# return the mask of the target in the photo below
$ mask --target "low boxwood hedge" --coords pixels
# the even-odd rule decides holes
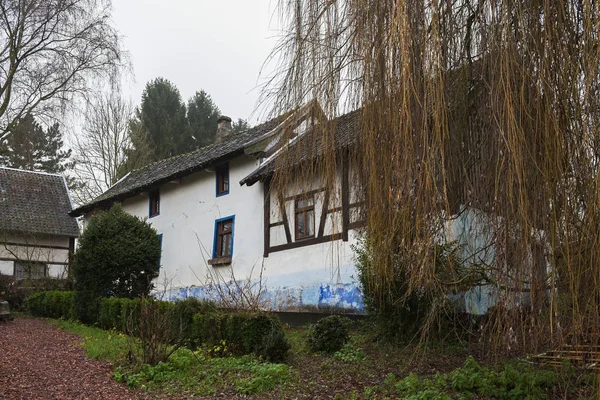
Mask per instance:
[[[25,303],[26,310],[31,314],[38,317],[42,317],[62,319],[75,319],[73,297],[74,293],[71,291],[63,291],[53,290],[51,291],[38,292],[26,298]]]
[[[213,303],[192,299],[174,302],[158,301],[150,299],[105,298],[100,301],[97,325],[108,330],[113,329],[136,336],[142,301],[151,301],[158,306],[161,314],[170,316],[173,332],[179,332],[177,337],[184,340],[188,346],[216,346],[225,341],[229,350],[236,354],[253,354],[265,360],[276,362],[282,361],[291,346],[286,339],[281,322],[277,317],[261,313],[229,312],[217,309]],[[48,291],[35,294],[26,299],[29,311],[33,316],[56,318],[75,319],[73,303],[73,292]]]
[[[212,312],[194,315],[192,333],[192,342],[197,345],[217,345],[224,341],[232,352],[242,354],[248,354],[252,353],[265,360],[276,362],[282,361],[291,347],[285,336],[282,325],[278,318],[262,313],[257,314]]]

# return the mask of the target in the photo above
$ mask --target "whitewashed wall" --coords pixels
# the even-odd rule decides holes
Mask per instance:
[[[240,186],[238,182],[257,167],[257,161],[249,157],[240,157],[230,162],[230,194],[216,197],[215,173],[213,168],[184,177],[177,183],[168,183],[160,188],[160,215],[147,219],[162,236],[162,251],[160,275],[156,282],[157,288],[180,288],[204,285],[207,280],[207,269],[223,269],[226,267],[213,267],[206,264],[212,256],[215,220],[229,216],[235,216],[233,258],[236,271],[242,276],[247,275],[254,265],[259,265],[262,258],[262,225],[263,199],[260,184],[252,187]],[[149,203],[147,195],[139,195],[123,202],[123,208],[128,212],[143,218],[148,217]]]
[[[268,257],[263,257],[264,245],[263,205],[264,201],[263,185],[259,182],[250,187],[239,185],[239,181],[253,171],[258,165],[258,161],[248,156],[241,156],[229,162],[230,186],[229,194],[217,197],[215,172],[213,168],[186,176],[179,181],[163,185],[160,190],[160,215],[147,219],[162,237],[162,251],[160,275],[155,282],[157,290],[166,293],[167,298],[204,297],[210,296],[207,284],[218,275],[228,281],[233,273],[236,280],[257,282],[262,272],[263,294],[264,303],[267,308],[292,311],[311,310],[322,308],[341,308],[359,312],[363,310],[362,297],[358,288],[350,245],[356,241],[352,231],[348,243],[339,240],[270,253]],[[230,216],[235,216],[233,247],[233,260],[231,266],[210,266],[207,261],[212,257],[215,220]],[[138,195],[123,202],[123,210],[143,218],[148,218],[149,202],[147,193]],[[339,216],[335,212],[328,221],[326,233],[340,232]],[[322,196],[316,196],[315,215],[317,231],[321,210]],[[279,240],[276,229],[272,229],[272,246]],[[290,202],[287,207],[293,232],[293,213]],[[277,213],[274,204],[271,208],[274,219]]]
[[[48,273],[50,277],[57,278],[61,278],[66,277],[69,258],[69,238],[64,236],[40,236],[5,234],[0,239],[0,273],[7,275],[14,275],[14,260],[36,261],[48,264]]]

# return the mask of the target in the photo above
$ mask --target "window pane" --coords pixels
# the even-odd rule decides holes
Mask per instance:
[[[232,230],[232,223],[229,219],[228,221],[223,222],[223,231],[224,233],[233,231]]]
[[[297,200],[297,208],[303,208],[307,207],[312,206],[314,201],[313,198],[304,198],[306,199],[301,199]]]
[[[225,192],[229,191],[229,179],[228,174],[223,177],[223,192]]]
[[[306,212],[307,216],[307,222],[308,226],[306,228],[306,236],[314,236],[314,227],[315,223],[314,218],[314,210],[311,210]]]
[[[46,264],[35,262],[15,262],[15,279],[43,279],[46,275]]]
[[[225,234],[221,236],[221,252],[220,256],[223,257],[230,257],[231,255],[231,251],[230,247],[231,241],[231,234]]]
[[[296,225],[297,233],[299,238],[302,238],[306,236],[304,222],[304,214],[303,212],[301,213],[297,213],[296,216]]]
[[[159,214],[160,210],[160,196],[158,191],[156,191],[150,193],[149,202],[150,200],[150,216],[153,216]]]
[[[223,165],[216,168],[217,184],[217,194],[221,194],[229,192],[229,170],[228,165]]]
[[[15,277],[17,280],[24,279],[24,267],[23,263],[17,263],[16,261],[15,266]]]

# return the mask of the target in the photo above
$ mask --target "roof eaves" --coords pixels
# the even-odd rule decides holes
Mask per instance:
[[[207,160],[192,167],[181,170],[169,175],[146,184],[135,187],[125,192],[116,194],[113,196],[96,201],[95,200],[71,211],[69,215],[76,217],[80,216],[96,208],[104,208],[117,201],[121,201],[134,196],[147,190],[155,188],[175,179],[178,179],[199,171],[211,165],[220,163],[227,159],[243,154],[243,148],[238,148],[223,155]]]

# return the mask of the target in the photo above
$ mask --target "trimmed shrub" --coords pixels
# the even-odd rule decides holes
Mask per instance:
[[[320,320],[310,328],[307,340],[309,348],[315,352],[333,353],[341,349],[347,342],[349,338],[348,327],[350,321],[348,318],[335,315],[327,317]]]
[[[141,302],[152,302],[157,306],[161,314],[169,315],[171,322],[170,331],[177,334],[180,339],[186,342],[190,342],[195,335],[193,332],[194,316],[199,313],[210,313],[217,309],[212,303],[195,299],[191,299],[175,302],[157,301],[150,298],[144,299],[110,298],[105,298],[100,300],[98,324],[104,329],[115,329],[126,333],[135,334],[138,328],[137,321],[139,321]]]
[[[140,337],[140,312],[143,302],[151,303],[157,312],[152,317],[161,321],[161,330],[168,333],[173,345],[185,344],[191,346],[220,346],[224,340],[227,344],[228,351],[234,354],[248,354],[252,353],[264,360],[276,362],[282,361],[291,347],[286,338],[281,322],[275,317],[262,314],[231,313],[218,311],[213,303],[193,299],[176,302],[156,301],[152,299],[133,299],[105,298],[100,301],[99,312],[99,325],[105,329],[117,329],[130,335]],[[170,318],[170,327],[162,326],[165,318]],[[146,324],[144,334],[148,336],[150,327]]]
[[[26,298],[25,302],[27,311],[31,314],[38,317],[73,319],[75,318],[74,311],[74,293],[69,291],[46,291],[34,294]]]
[[[219,343],[227,337],[222,326],[226,319],[226,314],[211,312],[212,313],[197,314],[193,316],[192,337],[192,343],[197,346],[204,345],[214,345]]]
[[[226,313],[213,312],[194,315],[192,332],[194,345],[218,345],[224,340],[227,344],[228,348],[232,353],[245,354],[252,353],[265,360],[276,362],[282,361],[291,347],[286,338],[281,323],[277,318],[263,314],[253,315],[241,313]]]
[[[267,361],[276,362],[282,361],[291,347],[285,336],[282,325],[278,318],[264,314],[260,315],[249,316],[243,324],[243,344],[246,352],[253,353],[257,356]]]
[[[72,271],[75,293],[75,310],[79,319],[85,323],[92,324],[98,322],[100,310],[100,302],[102,298],[111,297],[128,298],[132,299],[148,295],[153,286],[151,281],[158,276],[158,263],[160,256],[160,240],[155,229],[147,222],[125,212],[118,204],[109,210],[93,217],[79,240],[79,248],[75,255]]]
[[[286,357],[287,353],[291,346],[286,337],[283,329],[280,327],[271,330],[267,335],[262,338],[260,342],[255,345],[254,353],[263,359],[268,361],[275,362],[283,361]]]
[[[188,299],[174,302],[175,303],[168,303],[173,305],[173,329],[181,331],[184,337],[188,338],[190,341],[193,336],[192,330],[193,328],[194,315],[217,311],[214,303],[208,301],[191,298]]]

